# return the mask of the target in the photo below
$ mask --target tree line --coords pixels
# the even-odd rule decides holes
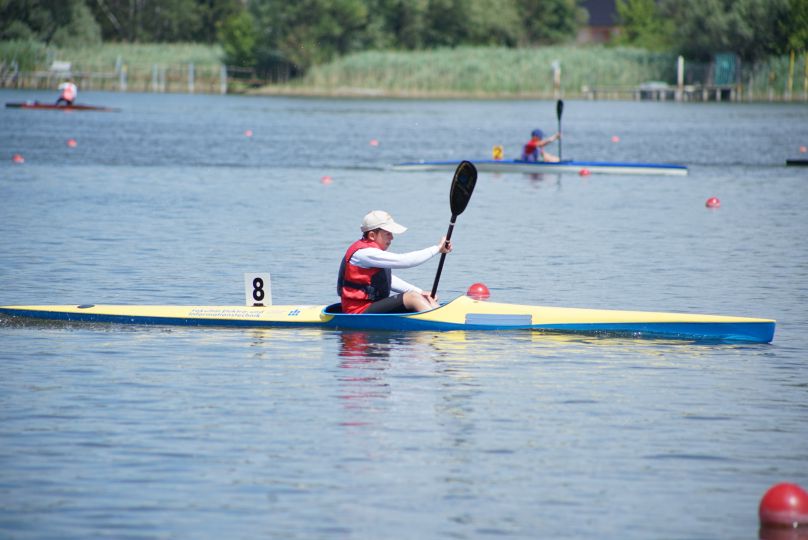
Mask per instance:
[[[267,71],[282,65],[295,74],[303,73],[310,67],[350,53],[365,50],[414,50],[444,47],[496,45],[510,47],[525,47],[572,42],[589,15],[577,0],[141,0],[0,0],[0,40],[31,40],[62,47],[92,45],[107,42],[192,42],[221,45],[227,64]],[[677,52],[694,59],[706,59],[718,52],[735,52],[748,61],[793,50],[805,50],[808,43],[808,0],[617,0],[617,22],[622,30],[612,42],[657,51]]]

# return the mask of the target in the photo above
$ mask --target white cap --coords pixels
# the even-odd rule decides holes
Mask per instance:
[[[384,211],[376,210],[367,214],[363,219],[361,227],[361,232],[367,232],[376,229],[383,229],[391,233],[398,234],[404,233],[407,229],[407,228],[395,222],[390,214]]]

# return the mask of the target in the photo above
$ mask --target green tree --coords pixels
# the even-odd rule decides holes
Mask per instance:
[[[256,22],[257,34],[256,55],[258,66],[265,69],[279,63],[289,64],[294,70],[305,71],[309,66],[327,61],[338,55],[358,50],[363,40],[363,31],[368,22],[368,13],[366,5],[362,0],[301,0],[297,2],[289,2],[285,0],[254,0],[249,7]]]
[[[787,37],[787,41],[785,45],[787,50],[804,51],[808,50],[808,0],[791,0],[790,5],[790,15],[782,24],[780,30]]]
[[[71,44],[88,44],[97,43],[100,38],[100,29],[84,0],[5,0],[0,2],[0,39],[31,39],[47,43],[54,43],[60,45]]]
[[[673,42],[674,24],[670,19],[664,16],[655,0],[617,0],[616,6],[621,28],[621,34],[613,41],[617,44],[631,45],[654,51],[664,51],[669,49]]]
[[[580,26],[586,23],[588,15],[585,9],[578,6],[576,0],[517,0],[517,9],[524,21],[524,37],[527,44],[556,44],[574,39]]]
[[[252,67],[256,65],[256,47],[258,34],[255,21],[250,12],[245,10],[237,14],[231,15],[221,26],[219,33],[219,39],[225,54],[225,62],[229,65],[244,67]]]
[[[675,24],[674,41],[682,53],[689,57],[699,59],[708,59],[714,54],[720,52],[734,52],[740,55],[743,59],[752,61],[783,50],[788,39],[781,31],[790,14],[790,0],[667,0],[662,8]]]

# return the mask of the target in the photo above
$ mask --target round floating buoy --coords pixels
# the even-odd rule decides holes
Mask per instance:
[[[503,160],[504,150],[503,146],[499,145],[497,145],[493,147],[492,152],[492,156],[494,160]]]
[[[321,183],[325,185],[331,184],[333,180],[331,176],[326,175],[321,177]]]
[[[807,147],[803,145],[802,147],[801,145],[799,149],[800,153],[804,153],[808,152],[808,147]]]
[[[620,137],[616,135],[615,135],[611,137],[611,142],[615,143],[619,143],[620,141]]]
[[[75,139],[71,138],[67,140],[67,146],[71,148],[73,148],[77,147],[77,142]]]
[[[473,283],[468,289],[466,295],[473,299],[478,300],[487,300],[490,296],[490,292],[488,288],[485,284],[481,283]]]
[[[708,208],[719,208],[720,206],[720,200],[716,197],[711,197],[706,201],[705,206]]]
[[[582,168],[579,172],[579,175],[583,177],[585,177],[591,175],[591,174],[590,170],[586,168]]]
[[[15,163],[19,164],[23,164],[25,161],[22,155],[18,153],[17,153],[12,156],[12,161]]]
[[[759,506],[759,517],[762,525],[769,525],[791,527],[808,526],[808,493],[797,484],[787,483],[781,483],[773,486],[764,494]]]
[[[249,129],[247,130],[245,130],[244,135],[247,137],[252,137],[253,135],[253,131]]]
[[[379,141],[376,139],[371,139],[369,143],[371,145],[369,146],[378,147],[379,145]]]

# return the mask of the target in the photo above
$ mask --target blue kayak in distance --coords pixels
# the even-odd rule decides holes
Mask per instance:
[[[568,160],[557,162],[536,162],[517,160],[504,160],[483,159],[479,160],[470,160],[480,172],[505,173],[540,173],[609,174],[655,175],[684,176],[688,174],[688,168],[684,165],[661,163],[603,162],[593,161],[580,161]],[[448,161],[428,161],[406,162],[393,165],[393,170],[402,171],[454,171],[461,160],[450,160]]]
[[[463,295],[437,308],[422,312],[397,314],[342,314],[338,305],[199,306],[119,305],[62,305],[0,306],[0,315],[16,318],[95,323],[197,326],[274,327],[314,327],[338,329],[410,331],[524,331],[627,336],[635,338],[653,338],[729,342],[767,343],[773,340],[776,320],[714,315],[536,306],[480,301]]]

